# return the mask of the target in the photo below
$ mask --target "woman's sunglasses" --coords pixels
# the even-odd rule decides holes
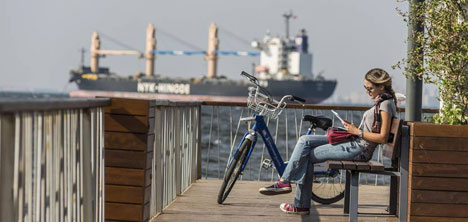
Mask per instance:
[[[367,87],[364,85],[365,90],[369,92],[372,91],[373,91],[374,87]]]

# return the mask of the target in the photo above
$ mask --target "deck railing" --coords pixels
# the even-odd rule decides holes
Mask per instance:
[[[195,180],[200,178],[201,164],[201,157],[199,152],[201,132],[200,134],[201,119],[200,114],[201,107],[199,102],[172,102],[156,101],[154,113],[154,132],[155,138],[154,149],[151,167],[152,172],[151,187],[150,218],[156,216],[180,194],[186,190]]]
[[[103,107],[109,105],[109,99],[68,99],[0,100],[0,209],[1,221],[104,221],[104,193],[103,128]]]
[[[249,126],[245,123],[238,122],[241,117],[251,116],[253,114],[247,108],[245,103],[213,102],[204,102],[202,113],[203,130],[202,145],[202,161],[203,165],[202,174],[202,178],[213,178],[222,179],[227,164],[232,155],[232,151],[237,145]],[[288,160],[299,137],[305,134],[309,127],[308,123],[302,122],[302,115],[322,115],[331,118],[334,126],[342,126],[330,111],[335,109],[341,116],[358,126],[365,111],[371,107],[357,106],[301,105],[292,104],[288,106],[278,118],[274,120],[267,119],[266,121],[271,133],[284,160]],[[268,180],[272,181],[278,179],[277,174],[273,168],[265,169],[261,167],[264,159],[270,159],[266,151],[263,141],[259,139],[256,146],[255,151],[252,155],[241,179],[263,181]],[[388,176],[378,175],[371,175],[361,174],[360,182],[364,184],[371,184],[375,185],[388,184],[389,180]],[[388,162],[382,155],[380,147],[374,152],[373,161]],[[423,109],[423,120],[439,111],[433,109]],[[404,107],[398,110],[398,118],[404,119]],[[325,132],[319,129],[316,134],[325,134]]]

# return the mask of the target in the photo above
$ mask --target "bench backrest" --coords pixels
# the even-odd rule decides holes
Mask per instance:
[[[391,159],[392,160],[397,160],[400,154],[400,149],[401,131],[403,123],[403,120],[395,118],[392,118],[392,119],[389,138],[389,142],[383,145],[383,155]]]

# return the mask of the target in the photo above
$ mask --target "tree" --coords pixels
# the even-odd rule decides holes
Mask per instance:
[[[409,78],[417,78],[422,79],[427,83],[436,84],[439,90],[441,105],[439,114],[434,115],[432,119],[435,123],[452,124],[468,124],[468,16],[467,12],[468,0],[425,0],[422,4],[412,4],[413,13],[410,15],[406,12],[399,11],[404,17],[407,23],[414,21],[421,21],[424,27],[424,33],[415,33],[414,40],[419,47],[409,52],[410,56],[397,63],[396,66],[405,68],[404,74]],[[424,64],[419,64],[421,60],[421,55],[423,55]],[[409,70],[409,67],[418,67],[415,69]]]

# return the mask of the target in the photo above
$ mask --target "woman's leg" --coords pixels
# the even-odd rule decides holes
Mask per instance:
[[[316,147],[309,153],[306,170],[302,179],[302,183],[297,183],[294,204],[295,207],[306,208],[310,208],[311,201],[314,169],[314,164],[317,163],[323,162],[327,160],[353,160],[356,156],[360,154],[363,149],[358,143],[353,141],[335,145],[327,144]]]
[[[290,182],[294,182],[298,184],[302,184],[309,167],[310,157],[312,150],[316,147],[323,145],[328,144],[328,138],[324,135],[305,135],[300,137],[295,147],[282,176],[281,180],[289,181]]]
[[[280,194],[287,193],[291,192],[291,187],[289,183],[290,182],[302,183],[304,176],[307,171],[307,167],[309,160],[309,158],[312,148],[328,143],[327,137],[322,135],[306,135],[300,137],[298,141],[288,162],[288,164],[283,173],[283,175],[279,182],[276,182],[272,185],[258,189],[260,193],[266,195],[275,195]]]

